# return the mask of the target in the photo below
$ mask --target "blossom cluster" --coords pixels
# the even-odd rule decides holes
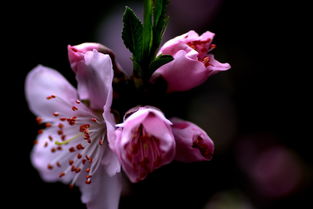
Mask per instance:
[[[130,107],[125,111],[114,106],[123,95],[118,92],[118,85],[130,85],[134,89],[139,88],[134,76],[126,76],[117,62],[112,51],[99,43],[84,43],[76,46],[68,46],[68,58],[77,81],[77,90],[58,72],[50,68],[40,65],[34,68],[27,76],[25,86],[26,97],[31,110],[36,116],[37,122],[45,128],[38,130],[38,137],[31,155],[32,163],[39,171],[43,179],[47,181],[60,181],[80,188],[82,195],[82,202],[86,204],[89,209],[114,209],[118,208],[119,197],[122,189],[121,172],[125,173],[129,180],[134,183],[144,180],[153,171],[173,161],[190,162],[211,160],[214,150],[214,144],[206,132],[194,123],[177,118],[167,118],[163,112],[152,104],[147,104]],[[187,91],[205,82],[208,77],[220,71],[224,71],[230,68],[229,63],[220,63],[213,57],[212,50],[216,47],[212,42],[214,34],[210,32],[206,32],[199,36],[194,30],[166,42],[160,49],[157,55],[171,55],[174,59],[156,69],[148,80],[149,85],[153,85],[157,79],[162,79],[166,84],[166,93]],[[121,120],[118,115],[124,115]]]

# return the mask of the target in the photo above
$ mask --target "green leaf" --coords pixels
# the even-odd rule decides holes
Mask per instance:
[[[155,2],[154,13],[153,32],[153,41],[152,46],[153,50],[157,50],[160,44],[168,22],[168,17],[166,14],[167,6],[169,2],[168,0],[156,0]]]
[[[142,57],[142,42],[143,26],[139,19],[133,11],[133,10],[128,7],[126,7],[123,17],[123,22],[124,24],[122,34],[122,38],[126,47],[133,53],[133,59],[139,62]]]
[[[165,15],[168,3],[168,0],[157,0],[155,4],[154,11],[154,25],[158,25],[161,19],[165,17]]]
[[[166,64],[174,59],[171,55],[160,55],[156,57],[152,62],[150,66],[151,74],[157,69],[163,65]]]
[[[150,54],[152,45],[153,35],[152,27],[153,27],[152,23],[153,11],[153,2],[150,0],[145,0],[144,3],[144,14],[143,33],[143,54],[145,58],[149,59]]]

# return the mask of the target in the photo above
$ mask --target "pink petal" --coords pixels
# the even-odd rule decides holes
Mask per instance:
[[[122,187],[121,175],[119,174],[112,176],[107,175],[103,166],[100,166],[92,179],[91,184],[85,184],[84,181],[78,181],[82,183],[79,186],[82,194],[81,199],[83,203],[87,204],[87,209],[118,209],[119,200]]]
[[[70,103],[74,103],[77,98],[77,93],[75,89],[61,74],[54,70],[45,66],[39,65],[32,70],[27,76],[25,84],[25,88],[26,98],[28,102],[29,106],[31,110],[35,115],[43,117],[44,120],[49,120],[53,118],[53,114],[56,110],[59,112],[69,112],[71,107]],[[52,95],[56,96],[56,99],[49,100],[46,98]]]
[[[85,100],[90,100],[91,108],[96,109],[102,110],[104,105],[111,99],[108,93],[112,90],[113,70],[111,59],[109,55],[104,54],[100,53],[95,49],[89,51],[77,52],[75,48],[68,46],[69,53],[69,57],[72,62],[71,65],[73,69],[76,74],[76,78],[78,83],[78,90],[80,99]]]
[[[221,71],[225,71],[231,68],[230,64],[228,63],[221,63],[215,59],[213,54],[209,54],[208,56],[210,59],[210,65],[208,66],[208,70],[212,71],[211,72],[210,76],[211,75],[215,74]]]
[[[203,63],[198,61],[195,57],[195,51],[193,50],[188,53],[186,51],[180,50],[174,56],[174,60],[162,66],[154,72],[154,76],[160,75],[167,81],[168,87],[168,92],[181,91],[189,90],[194,87],[199,85],[205,81],[206,81],[209,75],[209,71],[206,68]]]
[[[173,122],[173,131],[176,142],[176,153],[175,160],[186,162],[190,162],[210,160],[212,157],[214,150],[214,146],[213,142],[210,138],[206,133],[206,132],[196,125],[190,122],[182,120],[174,117],[171,121]]]
[[[121,170],[121,165],[119,161],[118,156],[112,151],[108,148],[107,149],[104,156],[102,160],[102,164],[104,165],[106,172],[109,176],[112,176],[120,172]]]

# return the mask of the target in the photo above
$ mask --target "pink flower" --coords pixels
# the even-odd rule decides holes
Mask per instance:
[[[123,169],[132,182],[137,182],[143,180],[150,173],[163,165],[167,164],[173,160],[175,155],[175,142],[171,127],[171,122],[165,118],[163,114],[157,109],[149,107],[140,107],[137,111],[130,115],[123,123],[118,125],[119,127],[116,132],[117,136],[116,141],[110,144],[114,144],[114,148],[120,159]]]
[[[172,126],[173,132],[176,142],[176,153],[175,160],[186,162],[203,161],[211,159],[214,151],[214,143],[206,133],[206,132],[193,123],[176,118],[174,118],[171,120],[173,124]]]
[[[189,32],[168,41],[162,46],[158,54],[169,55],[173,56],[174,60],[162,66],[153,73],[152,79],[162,76],[167,82],[167,92],[181,91],[185,91],[193,88],[201,84],[207,80],[209,76],[216,74],[218,72],[228,70],[231,66],[227,63],[221,63],[216,60],[211,52],[216,46],[212,42],[214,35],[215,34],[208,31],[199,36],[195,31],[189,31]]]
[[[38,122],[45,125],[46,129],[40,131],[34,148],[31,155],[31,159],[33,164],[39,171],[43,179],[47,181],[59,181],[79,186],[82,193],[82,202],[86,203],[89,209],[117,209],[121,189],[120,176],[116,173],[120,171],[120,166],[117,156],[109,149],[107,139],[113,135],[115,123],[110,112],[112,100],[112,85],[113,73],[111,60],[109,56],[98,52],[96,47],[89,45],[83,45],[75,47],[69,47],[69,57],[78,82],[78,91],[59,73],[52,69],[40,65],[33,69],[27,76],[25,87],[27,100],[30,108],[37,117]]]

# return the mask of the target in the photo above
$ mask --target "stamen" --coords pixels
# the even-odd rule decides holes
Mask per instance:
[[[216,44],[211,44],[209,48],[210,51],[216,48]]]
[[[59,123],[58,126],[59,129],[61,129],[65,126],[61,123]]]
[[[72,126],[75,125],[77,117],[75,116],[71,117],[73,118],[67,118],[67,120],[70,126],[71,124]]]
[[[61,113],[55,112],[54,111],[53,116],[58,117],[60,114]]]
[[[70,147],[68,150],[70,151],[68,152],[75,152],[76,151],[74,147]]]
[[[41,117],[36,117],[36,122],[39,124],[41,124],[43,120]]]
[[[66,137],[66,135],[62,135],[61,138],[62,141],[65,141]]]
[[[75,111],[79,110],[78,109],[76,106],[72,106],[72,110]]]
[[[48,122],[48,123],[45,124],[46,128],[48,128],[52,126],[52,124]]]
[[[87,132],[88,133],[87,129],[88,130],[89,127],[90,129],[90,124],[84,124],[80,126],[80,132],[85,132],[86,133]]]
[[[80,101],[80,100],[77,99],[76,102],[78,104],[82,103]]]
[[[55,98],[57,97],[53,94],[51,95],[46,97],[46,99],[50,100]]]
[[[62,121],[66,121],[68,119],[65,117],[61,117],[60,120]]]
[[[87,184],[91,184],[91,179],[90,178],[86,180],[85,183]]]
[[[204,63],[205,67],[208,67],[210,64],[210,58],[209,57],[205,57],[202,62]]]
[[[65,177],[65,173],[63,172],[59,174],[59,178],[63,177],[64,175]]]

